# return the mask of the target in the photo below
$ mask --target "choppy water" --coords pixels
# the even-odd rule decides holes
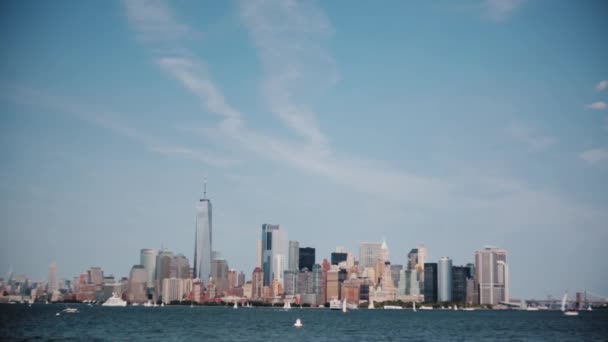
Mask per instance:
[[[347,314],[321,309],[303,309],[295,308],[287,312],[274,308],[233,309],[229,307],[192,307],[168,306],[161,308],[130,307],[116,308],[80,305],[70,305],[80,309],[80,313],[55,315],[66,305],[52,304],[35,304],[31,307],[24,304],[0,304],[0,340],[58,340],[115,341],[294,341],[464,341],[490,340],[495,341],[555,341],[608,340],[608,311],[583,312],[577,317],[566,317],[556,311],[535,312],[515,311],[420,311],[416,313],[409,310],[355,310]],[[304,326],[298,329],[292,326],[298,317]]]

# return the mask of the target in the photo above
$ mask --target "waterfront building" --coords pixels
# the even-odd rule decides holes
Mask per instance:
[[[496,305],[505,300],[508,295],[508,268],[506,262],[506,250],[487,245],[484,249],[476,251],[475,256],[476,283],[479,290],[479,303],[482,305]]]
[[[148,274],[146,270],[143,265],[134,265],[131,269],[129,276],[128,286],[127,293],[127,298],[129,302],[134,303],[143,303],[147,301],[147,290]]]
[[[243,287],[243,296],[250,299],[253,298],[253,285],[251,281],[247,281],[242,287]]]
[[[348,303],[359,304],[361,281],[355,277],[344,281],[342,285],[341,292],[342,296],[341,300],[346,299]]]
[[[237,285],[238,287],[242,287],[245,283],[246,279],[245,273],[242,271],[238,274]]]
[[[467,280],[470,276],[470,269],[465,266],[452,266],[452,301],[459,303],[465,303],[467,299]]]
[[[340,298],[339,272],[338,268],[334,265],[327,273],[326,298],[328,301],[334,298]]]
[[[437,302],[438,299],[437,294],[438,296],[437,278],[438,276],[437,263],[425,263],[424,268],[424,301],[428,303],[432,303]]]
[[[205,294],[204,289],[205,289],[203,281],[202,281],[198,278],[194,279],[193,278],[192,286],[192,290],[191,295],[189,299],[197,303],[202,303],[205,299]]]
[[[332,252],[331,255],[331,264],[334,265],[339,265],[340,262],[346,262],[348,254],[346,253]]]
[[[190,267],[188,259],[182,254],[178,254],[171,259],[169,274],[170,279],[172,277],[183,279],[186,279],[190,278]]]
[[[155,292],[156,296],[162,295],[163,279],[170,278],[170,274],[171,262],[173,258],[173,252],[166,249],[164,249],[157,254],[156,263],[156,273],[155,277],[156,279],[156,283]]]
[[[409,270],[416,269],[416,268],[418,264],[418,249],[416,248],[412,249],[411,250],[407,256],[408,263],[407,264],[407,269]]]
[[[376,267],[377,262],[380,257],[381,243],[364,242],[360,244],[359,262],[359,266],[362,270],[368,267]]]
[[[208,278],[211,274],[212,249],[213,245],[212,240],[212,204],[210,200],[206,198],[206,182],[205,180],[203,198],[197,202],[196,209],[195,245],[194,254],[194,266],[193,277],[196,278],[204,279]]]
[[[326,301],[325,292],[326,290],[324,286],[325,282],[324,278],[325,274],[323,269],[321,265],[315,264],[312,271],[312,293],[316,295],[315,300],[315,304],[319,305],[320,304],[324,304]]]
[[[438,295],[438,302],[452,302],[452,260],[447,257],[441,257],[438,263],[438,275],[437,279]]]
[[[149,292],[153,290],[155,286],[156,263],[156,259],[158,252],[156,249],[145,248],[140,250],[140,263],[146,271],[148,276],[147,284],[147,288]]]
[[[238,274],[236,270],[232,269],[231,268],[228,272],[227,279],[228,277],[228,289],[230,289],[238,287]]]
[[[216,294],[222,296],[224,291],[228,290],[228,270],[229,270],[227,261],[224,259],[216,259],[211,262],[211,275],[214,280],[216,288]]]
[[[303,247],[305,248],[299,248],[299,269],[307,268],[309,271],[312,270],[313,266],[315,263],[315,257],[316,259],[315,252],[315,248],[307,247]]]
[[[91,284],[99,286],[103,285],[104,281],[102,280],[104,279],[103,270],[99,267],[91,267],[88,271],[88,283]]]
[[[256,267],[262,268],[262,240],[257,240],[256,253]]]
[[[252,275],[252,296],[251,298],[259,299],[263,298],[264,276],[263,271],[260,267],[256,267],[253,272]]]
[[[269,224],[262,224],[262,269],[264,276],[264,285],[269,286],[273,279],[282,278],[284,272],[286,268],[285,258],[288,256],[288,247],[287,234],[285,230],[281,229],[279,225]],[[282,265],[276,266],[275,263],[282,260],[283,261]]]
[[[182,301],[184,293],[183,283],[183,279],[175,278],[165,278],[162,282],[162,302],[169,305],[173,301]]]
[[[466,282],[466,305],[471,306],[479,305],[479,298],[478,287],[477,287],[475,278],[468,278]]]
[[[403,270],[403,266],[398,264],[394,265],[391,264],[390,267],[391,277],[393,281],[394,284],[392,285],[396,288],[400,287],[399,286],[400,274],[401,270]]]
[[[289,270],[284,271],[283,283],[284,283],[283,289],[286,296],[293,296],[298,293],[299,293],[300,289],[299,284],[299,274],[304,272],[300,272]]]
[[[297,241],[289,241],[289,255],[288,262],[289,264],[287,269],[290,271],[294,272],[298,272],[302,269],[299,266],[300,259],[299,252],[299,242]]]
[[[52,293],[58,289],[57,277],[56,272],[56,263],[54,262],[49,265],[48,281],[47,286],[47,291],[48,293]]]

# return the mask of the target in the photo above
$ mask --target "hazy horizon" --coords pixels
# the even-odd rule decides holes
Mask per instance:
[[[4,1],[0,6],[3,61],[0,65],[0,102],[4,108],[0,121],[0,278],[10,271],[38,280],[46,279],[50,262],[57,262],[57,277],[70,279],[95,265],[118,277],[127,276],[132,265],[139,263],[139,249],[164,247],[185,255],[193,266],[196,202],[202,195],[204,177],[213,207],[213,249],[221,252],[231,268],[244,271],[250,280],[263,223],[279,224],[302,247],[315,247],[319,263],[340,245],[359,258],[359,242],[387,240],[392,264],[406,265],[407,253],[421,243],[427,246],[429,263],[448,255],[456,266],[474,261],[474,252],[489,244],[508,250],[511,297],[536,298],[583,290],[608,297],[607,249],[608,233],[608,89],[607,2],[599,0],[582,2],[537,0],[389,1],[381,3],[344,1],[179,1],[36,2]]]

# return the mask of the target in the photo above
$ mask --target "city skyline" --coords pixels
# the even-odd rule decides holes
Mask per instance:
[[[475,250],[491,244],[509,250],[508,272],[511,297],[543,297],[572,289],[608,294],[608,279],[603,264],[608,254],[602,243],[608,239],[608,64],[608,48],[600,43],[608,29],[605,2],[506,1],[513,6],[499,7],[492,1],[472,0],[461,6],[442,1],[415,4],[396,1],[384,4],[332,2],[117,2],[87,3],[60,1],[51,3],[8,2],[3,5],[1,39],[6,55],[0,69],[0,102],[5,109],[0,117],[0,218],[0,276],[25,273],[37,280],[48,277],[48,266],[56,261],[58,278],[69,278],[95,265],[117,276],[128,275],[143,249],[166,247],[194,262],[196,215],[205,176],[209,181],[208,193],[213,202],[213,246],[234,268],[250,274],[256,263],[261,224],[276,224],[290,233],[288,237],[329,260],[337,245],[355,253],[365,241],[380,243],[387,236],[393,264],[408,265],[408,253],[423,243],[428,249],[424,260],[433,264],[446,255],[456,266],[475,261]],[[279,261],[288,267],[289,249]]]

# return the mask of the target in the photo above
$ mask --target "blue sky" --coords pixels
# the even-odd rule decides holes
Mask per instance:
[[[357,255],[359,242],[387,238],[393,263],[405,263],[406,253],[420,242],[427,245],[431,261],[450,255],[456,265],[473,261],[474,251],[489,243],[507,249],[511,272],[512,296],[537,297],[584,289],[608,296],[605,242],[608,238],[608,51],[605,41],[608,7],[604,1],[386,1],[379,7],[369,2],[209,1],[145,2],[10,1],[1,3],[0,122],[0,275],[13,271],[44,280],[49,264],[56,260],[59,276],[71,278],[91,266],[100,266],[117,276],[124,276],[139,259],[139,249],[163,245],[192,259],[196,200],[201,196],[204,176],[214,207],[214,245],[233,267],[250,274],[255,264],[255,247],[263,223],[277,223],[288,230],[289,238],[316,249],[319,261],[340,244]]]

